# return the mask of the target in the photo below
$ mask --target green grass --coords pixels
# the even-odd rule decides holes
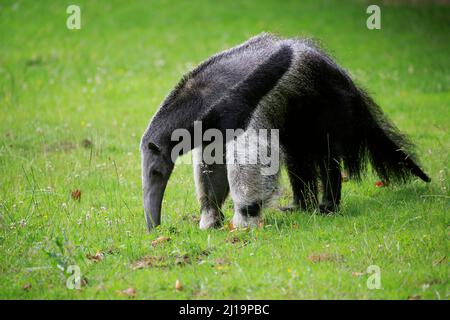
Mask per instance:
[[[218,299],[222,298],[281,299],[316,298],[329,299],[406,299],[412,295],[427,299],[449,299],[449,235],[450,65],[450,6],[382,5],[382,30],[372,31],[365,28],[367,1],[220,1],[128,1],[117,1],[76,1],[82,9],[82,30],[75,31],[66,29],[66,7],[75,1],[0,1],[0,298],[39,299],[131,298],[119,292],[134,287],[137,299]],[[375,188],[377,178],[370,173],[362,183],[347,182],[343,188],[343,205],[339,215],[327,217],[305,212],[283,214],[273,209],[264,210],[265,228],[231,233],[227,230],[199,231],[197,224],[198,212],[191,167],[181,164],[176,167],[164,198],[163,225],[149,234],[146,230],[141,201],[139,140],[149,120],[166,94],[187,70],[215,52],[233,46],[262,31],[275,32],[285,36],[297,35],[317,38],[362,86],[366,87],[392,120],[416,142],[423,166],[433,179],[430,185],[415,180],[410,185]],[[66,288],[67,275],[58,266],[78,265],[86,282],[79,291]],[[381,268],[381,290],[369,290],[366,285],[369,275],[363,274],[370,264]],[[148,255],[152,264],[143,269],[133,269],[134,264]],[[284,174],[281,203],[289,201],[289,187]],[[151,241],[160,236],[170,236],[170,241],[152,247]],[[225,207],[227,222],[232,218],[232,204],[228,199]],[[97,262],[86,257],[97,252],[104,252],[104,258]],[[81,189],[81,201],[73,201],[71,191]],[[326,259],[314,263],[311,255],[323,255]],[[183,291],[175,290],[176,279],[182,283]],[[93,146],[83,146],[83,139],[89,139]]]

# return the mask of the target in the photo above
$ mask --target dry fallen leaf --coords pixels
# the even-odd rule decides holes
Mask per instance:
[[[228,228],[230,232],[234,231],[236,229],[233,223],[234,222],[230,222],[228,225]]]
[[[385,185],[383,181],[376,181],[375,184],[376,187],[384,187]]]
[[[72,199],[76,201],[80,201],[81,195],[81,190],[77,189],[71,192]]]
[[[352,272],[353,277],[354,276],[358,276],[359,277],[364,275],[366,273],[362,272]]]
[[[120,291],[120,293],[127,296],[132,298],[136,297],[136,293],[137,294],[135,289],[131,287],[122,291]]]
[[[407,300],[420,300],[423,298],[419,295],[415,295],[411,296],[408,296]]]
[[[170,237],[165,236],[161,236],[156,239],[152,241],[152,246],[156,246],[157,245],[165,242],[170,241]]]
[[[175,288],[178,292],[179,291],[183,290],[183,288],[180,281],[177,279],[175,284]]]
[[[88,253],[87,256],[86,254],[87,259],[91,260],[95,262],[101,261],[104,257],[103,253],[102,253],[99,251],[97,251],[95,255],[92,255]]]
[[[23,285],[22,288],[23,290],[28,291],[31,289],[32,285],[29,283],[27,283]]]

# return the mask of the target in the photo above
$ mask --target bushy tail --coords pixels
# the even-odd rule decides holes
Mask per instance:
[[[416,158],[413,152],[413,145],[386,117],[381,110],[371,98],[363,90],[357,90],[360,92],[359,99],[359,108],[361,123],[361,130],[363,131],[360,152],[360,159],[365,158],[369,159],[373,168],[382,179],[387,182],[393,181],[400,182],[407,182],[412,176],[416,176],[427,182],[431,181],[427,174],[421,169],[417,163]]]

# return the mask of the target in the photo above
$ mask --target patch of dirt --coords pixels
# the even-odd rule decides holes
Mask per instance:
[[[93,147],[93,143],[90,139],[86,138],[84,139],[83,139],[81,143],[82,147],[88,149]]]
[[[134,270],[148,268],[160,268],[167,267],[168,265],[166,261],[167,260],[162,257],[158,256],[146,256],[131,264],[131,268]]]
[[[180,266],[186,265],[191,263],[191,260],[188,254],[183,254],[185,255],[177,256],[175,259],[175,264],[178,265],[182,265]]]
[[[131,264],[131,268],[134,270],[148,268],[162,268],[178,266],[182,267],[194,263],[200,263],[204,257],[209,255],[210,253],[207,249],[199,253],[187,254],[180,254],[170,255],[166,257],[164,256],[146,256],[136,261]]]
[[[432,264],[434,266],[436,266],[447,262],[447,257],[445,256],[442,257],[433,261]]]
[[[315,253],[310,255],[306,258],[310,261],[314,263],[325,262],[335,262],[341,260],[341,258],[339,255],[326,253]]]
[[[64,153],[70,152],[78,147],[74,142],[66,140],[62,141],[59,141],[52,144],[47,145],[44,145],[44,151],[47,152],[66,152]]]

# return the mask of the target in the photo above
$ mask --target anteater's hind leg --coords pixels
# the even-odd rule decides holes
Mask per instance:
[[[206,229],[221,226],[223,219],[223,215],[221,208],[229,192],[229,187],[227,179],[227,171],[226,164],[206,164],[201,161],[202,148],[198,147],[192,151],[193,157],[194,177],[195,181],[197,198],[200,204],[201,210],[200,229]]]
[[[287,207],[281,207],[281,211],[287,211],[299,209],[304,210],[315,208],[317,207],[317,184],[316,171],[314,167],[304,161],[299,162],[292,159],[286,159],[286,165],[289,178],[293,193],[293,202]]]
[[[323,193],[322,200],[319,206],[320,211],[323,213],[328,213],[337,211],[340,203],[341,195],[341,188],[342,180],[340,168],[340,163],[338,159],[330,156],[323,160],[319,166],[320,170],[321,180],[323,188]]]

